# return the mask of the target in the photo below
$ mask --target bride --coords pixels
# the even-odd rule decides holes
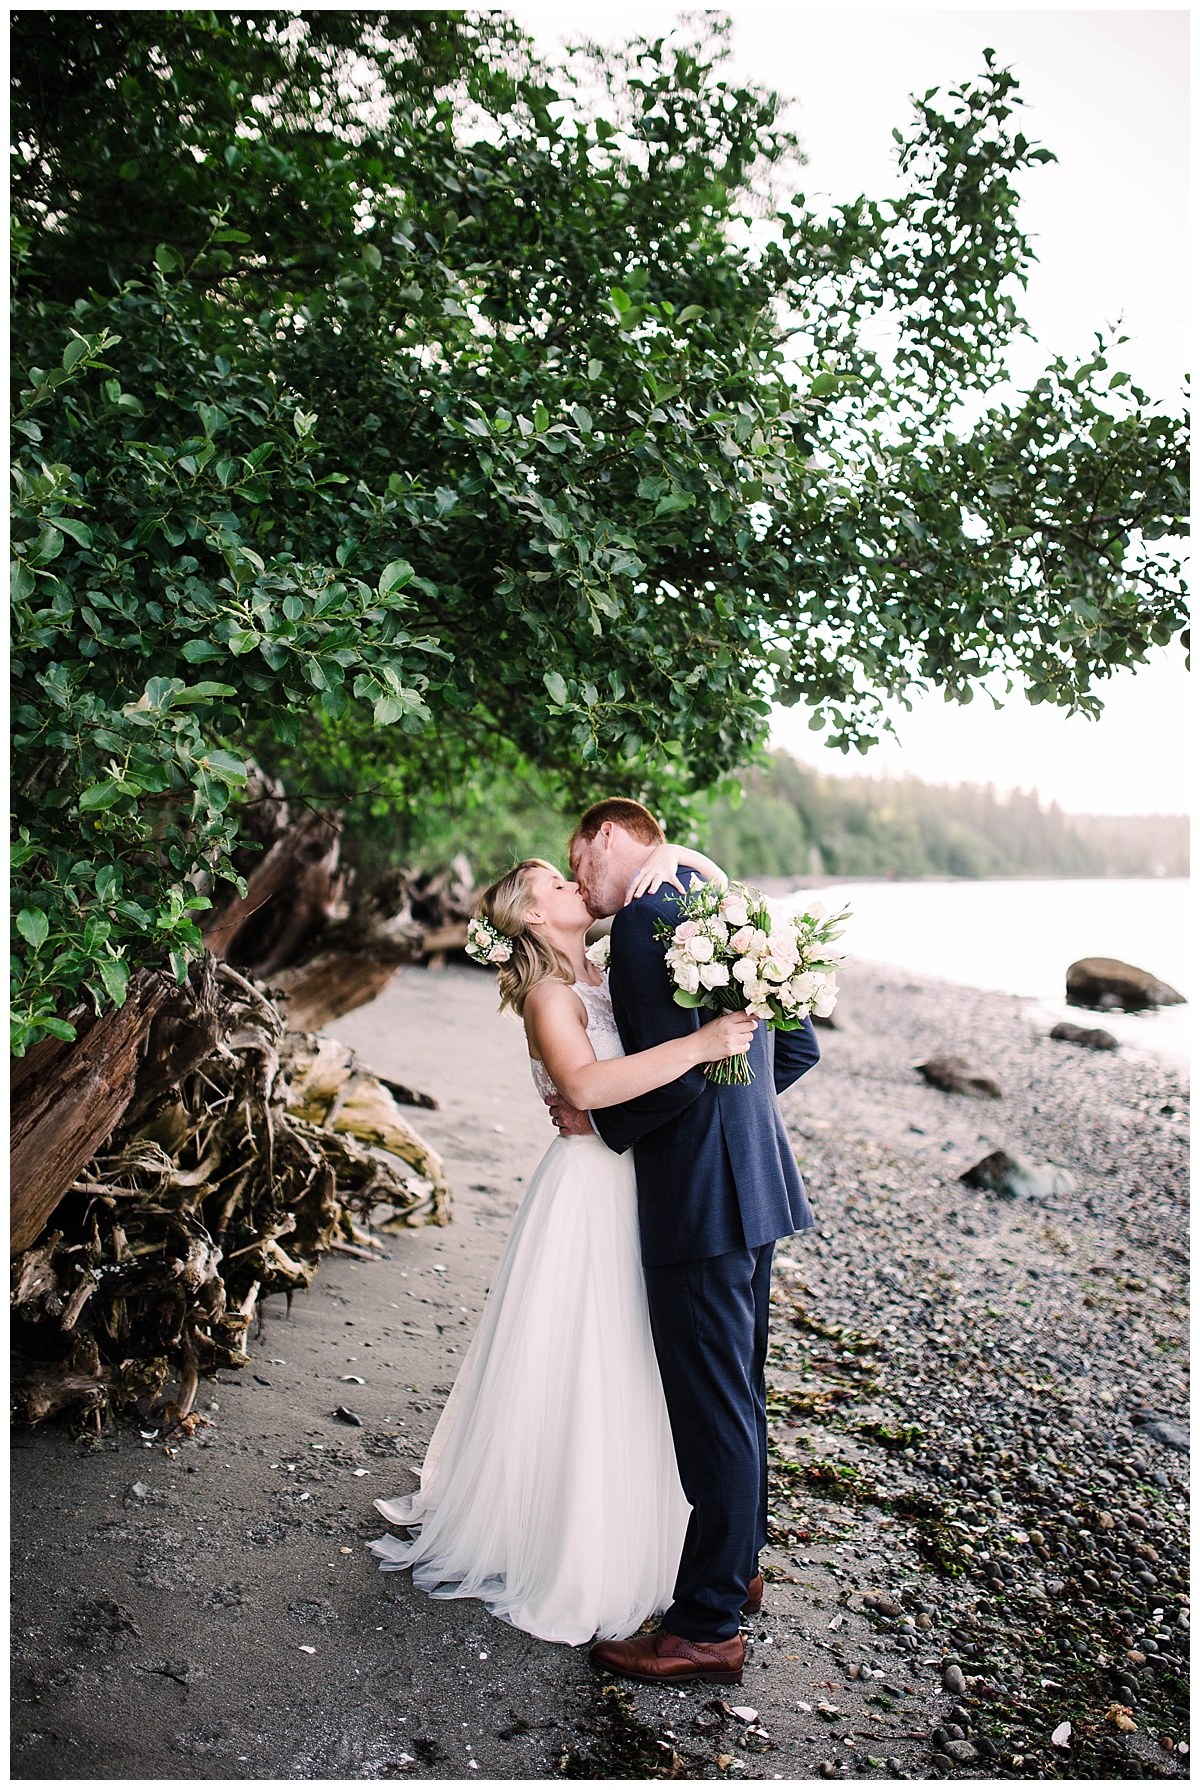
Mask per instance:
[[[670,1603],[689,1513],[680,1483],[650,1327],[640,1255],[634,1156],[610,1152],[597,1135],[553,1140],[529,1184],[473,1341],[430,1442],[417,1494],[375,1504],[388,1523],[420,1532],[406,1541],[387,1535],[369,1544],[385,1571],[413,1568],[414,1583],[435,1597],[479,1597],[495,1615],[544,1640],[572,1644],[628,1636]],[[476,955],[498,966],[502,1004],[523,1017],[536,1085],[544,1097],[557,1090],[582,1111],[616,1104],[667,1084],[699,1064],[746,1052],[756,1024],[745,1012],[724,1015],[688,1035],[624,1057],[602,971],[584,952],[592,917],[577,886],[543,860],[526,860],[487,890],[473,928]],[[665,845],[650,857],[628,889],[626,900],[671,880],[681,863],[710,876],[723,874],[704,856]]]

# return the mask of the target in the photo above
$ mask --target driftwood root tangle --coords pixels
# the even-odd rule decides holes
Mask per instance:
[[[210,990],[197,1003],[204,1013],[195,1027],[177,1027],[181,1062],[187,1064],[215,1014],[217,1042],[170,1087],[164,1088],[162,1063],[152,1060],[126,1099],[125,1116],[58,1203],[52,1230],[19,1253],[11,1266],[16,1415],[33,1424],[62,1411],[148,1410],[175,1374],[177,1394],[161,1411],[168,1422],[190,1422],[200,1374],[246,1363],[245,1337],[264,1297],[307,1287],[324,1252],[339,1247],[371,1253],[381,1247],[366,1225],[380,1215],[389,1227],[449,1222],[450,1192],[441,1162],[405,1120],[389,1090],[344,1046],[310,1035],[288,1035],[273,1004],[246,976],[209,959]]]

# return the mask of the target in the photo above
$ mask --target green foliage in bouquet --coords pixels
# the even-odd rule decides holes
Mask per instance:
[[[724,77],[720,22],[703,41],[639,41],[603,59],[580,47],[551,68],[504,14],[424,11],[176,12],[18,12],[12,31],[15,439],[16,1049],[57,1030],[73,1000],[120,1001],[132,966],[186,960],[209,881],[228,875],[246,754],[380,838],[446,777],[469,784],[508,764],[532,766],[562,804],[617,790],[649,799],[672,824],[756,752],[774,699],[801,704],[847,748],[874,740],[883,700],[931,683],[961,702],[993,671],[1064,707],[1095,711],[1102,680],[1184,626],[1177,536],[1186,510],[1184,426],[1109,366],[1110,343],[1075,367],[1056,359],[1028,393],[996,395],[1032,252],[1016,221],[1017,181],[1047,155],[1016,129],[1016,83],[987,56],[979,80],[922,100],[900,144],[898,195],[820,211],[778,190],[799,157],[775,96]]]

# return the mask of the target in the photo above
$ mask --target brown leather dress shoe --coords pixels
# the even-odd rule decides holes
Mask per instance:
[[[747,1589],[746,1600],[742,1607],[742,1615],[751,1616],[761,1613],[764,1591],[764,1582],[761,1573],[756,1573],[751,1580]]]
[[[711,1643],[693,1642],[660,1629],[649,1634],[635,1636],[628,1639],[599,1641],[592,1646],[589,1656],[593,1666],[637,1681],[678,1683],[696,1681],[731,1684],[741,1684],[745,1653],[744,1644],[740,1636]]]

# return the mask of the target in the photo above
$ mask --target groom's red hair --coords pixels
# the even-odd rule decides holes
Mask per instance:
[[[571,838],[568,852],[572,854],[577,844],[592,841],[607,821],[620,826],[638,841],[647,845],[656,845],[664,842],[665,836],[660,826],[648,809],[636,801],[625,798],[608,798],[593,805],[582,816]]]

